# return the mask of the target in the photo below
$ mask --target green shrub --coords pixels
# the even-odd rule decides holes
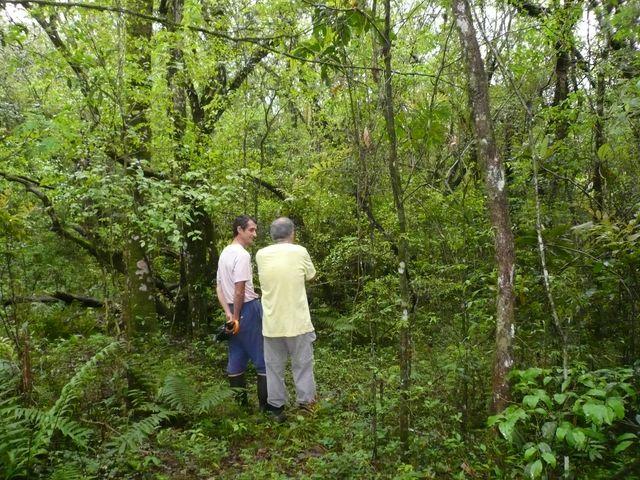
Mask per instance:
[[[489,426],[496,426],[511,448],[521,453],[514,467],[520,468],[529,479],[556,475],[567,468],[571,471],[580,472],[581,478],[609,478],[612,471],[620,470],[635,460],[640,452],[640,424],[638,388],[639,374],[631,368],[604,369],[593,371],[577,368],[570,370],[566,379],[561,370],[533,368],[512,373],[516,402],[503,412],[489,419]]]

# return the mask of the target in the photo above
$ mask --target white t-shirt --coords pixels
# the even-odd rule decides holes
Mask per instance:
[[[235,283],[245,281],[245,290],[244,301],[245,303],[258,298],[253,286],[251,260],[250,255],[241,244],[233,243],[223,249],[218,260],[217,284],[221,286],[222,291],[225,301],[229,304],[234,304],[234,299]]]
[[[309,280],[314,277],[316,272],[314,266],[306,249],[299,245],[288,243],[277,243],[259,250],[256,255],[256,260],[262,293],[263,319],[263,336],[268,337],[292,337],[312,332],[314,328],[311,321],[305,286],[305,280]]]

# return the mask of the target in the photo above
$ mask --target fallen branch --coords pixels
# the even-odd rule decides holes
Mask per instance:
[[[36,296],[19,296],[2,300],[2,306],[7,306],[28,303],[53,303],[62,302],[68,305],[75,303],[87,308],[102,308],[106,305],[104,301],[92,297],[77,295],[59,291],[52,294],[48,294]]]

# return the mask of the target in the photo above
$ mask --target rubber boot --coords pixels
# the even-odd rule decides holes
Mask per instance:
[[[267,382],[266,375],[262,375],[258,374],[257,377],[257,393],[259,405],[259,410],[264,413],[267,409],[267,399],[268,395],[267,390]]]
[[[272,418],[276,423],[282,423],[286,421],[286,415],[284,411],[285,410],[284,406],[278,407],[273,406],[267,403],[266,409],[268,416]]]
[[[239,375],[233,376],[229,376],[229,382],[230,386],[235,392],[235,398],[238,404],[243,407],[248,407],[248,402],[246,386],[245,373]]]

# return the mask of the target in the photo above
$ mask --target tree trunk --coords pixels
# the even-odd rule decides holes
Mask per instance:
[[[123,305],[123,317],[129,337],[141,332],[156,332],[158,327],[153,291],[153,280],[147,259],[140,244],[140,239],[132,234],[125,248],[125,259],[127,270],[125,277],[125,283]]]
[[[409,258],[407,241],[406,237],[407,229],[400,174],[398,163],[397,144],[393,99],[391,57],[391,37],[390,0],[384,0],[384,31],[382,41],[382,53],[384,64],[382,98],[387,136],[389,143],[388,165],[395,209],[398,222],[398,251],[397,255],[401,306],[402,313],[399,332],[400,395],[399,416],[399,430],[400,440],[404,453],[408,452],[409,412],[409,395],[412,353],[411,342],[411,327],[413,314],[409,281],[408,276]]]
[[[494,234],[495,255],[498,272],[498,283],[496,325],[496,347],[493,370],[491,411],[498,412],[505,408],[510,397],[510,388],[507,375],[513,365],[514,311],[515,250],[505,186],[505,171],[495,143],[490,109],[487,78],[472,20],[471,10],[467,0],[453,0],[452,5],[465,61],[468,79],[468,90],[473,118],[474,130],[479,158],[484,167],[489,215]]]
[[[141,161],[150,159],[149,145],[151,134],[146,114],[148,109],[147,97],[149,87],[145,79],[149,77],[146,73],[150,68],[150,60],[147,49],[152,33],[151,21],[132,15],[127,15],[125,20],[127,64],[135,71],[127,73],[127,89],[131,99],[126,101],[126,119],[125,146],[129,160],[134,162],[134,167],[139,166]],[[126,267],[123,315],[128,334],[133,336],[138,332],[153,332],[157,330],[157,322],[154,298],[154,285],[148,260],[142,247],[141,239],[134,226],[128,225],[129,232],[124,253]],[[127,7],[132,11],[147,15],[153,14],[153,0],[130,0]],[[134,185],[132,194],[134,206],[142,203],[142,196],[133,178]],[[125,163],[126,174],[133,177],[135,174],[131,164]],[[134,159],[129,153],[135,152]]]
[[[596,84],[596,114],[594,148],[595,148],[592,175],[593,194],[595,203],[594,214],[594,219],[601,219],[605,210],[604,189],[604,180],[602,172],[603,168],[603,159],[601,155],[601,147],[606,143],[604,129],[605,91],[606,87],[604,71],[602,69],[597,73]]]
[[[192,215],[194,219],[189,228],[200,232],[197,236],[186,237],[185,266],[188,300],[188,309],[190,324],[188,328],[193,333],[204,332],[208,319],[208,305],[212,290],[216,272],[218,256],[215,244],[215,231],[210,218],[206,211],[200,207],[194,207]]]

